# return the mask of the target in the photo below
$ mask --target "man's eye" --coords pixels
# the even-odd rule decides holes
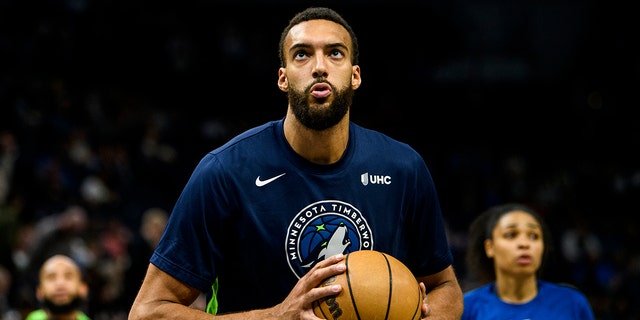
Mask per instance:
[[[299,59],[303,58],[307,56],[306,52],[302,51],[297,51],[295,54],[295,58],[298,59]]]
[[[334,57],[342,57],[343,55],[341,51],[338,50],[334,50],[331,52],[331,56]]]

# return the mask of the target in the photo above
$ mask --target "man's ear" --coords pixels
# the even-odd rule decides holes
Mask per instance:
[[[78,290],[78,294],[82,299],[86,299],[87,298],[89,293],[89,289],[88,285],[84,282],[83,282],[79,285]]]
[[[355,90],[359,88],[360,86],[362,81],[360,72],[360,68],[358,65],[354,65],[352,68],[352,72],[351,85],[353,90]]]
[[[40,285],[36,288],[36,292],[35,292],[37,300],[39,301],[43,301],[44,299],[44,293]]]
[[[288,80],[286,76],[286,68],[282,68],[281,66],[278,71],[278,86],[280,90],[284,92],[288,92]]]

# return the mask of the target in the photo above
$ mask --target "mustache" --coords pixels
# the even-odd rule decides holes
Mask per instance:
[[[337,91],[335,86],[325,78],[323,77],[319,77],[321,78],[317,78],[305,88],[305,94],[309,94],[311,92],[311,88],[315,85],[321,83],[329,85],[331,87],[332,91],[336,92]]]

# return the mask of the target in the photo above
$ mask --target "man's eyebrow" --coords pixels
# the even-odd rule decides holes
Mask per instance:
[[[298,43],[293,45],[289,48],[289,51],[293,51],[297,49],[304,48],[309,48],[312,46],[306,43]]]
[[[349,48],[345,43],[341,42],[337,42],[335,43],[331,43],[326,45],[325,47],[330,48],[337,48],[335,47],[344,48],[346,50],[350,49]]]

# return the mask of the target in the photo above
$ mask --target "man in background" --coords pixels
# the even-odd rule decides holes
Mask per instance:
[[[82,273],[80,268],[74,260],[67,256],[58,254],[47,259],[43,264],[40,270],[39,277],[39,281],[36,291],[36,296],[41,305],[41,309],[35,310],[27,315],[26,320],[91,320],[82,310],[82,306],[88,296],[88,286],[83,279]]]

